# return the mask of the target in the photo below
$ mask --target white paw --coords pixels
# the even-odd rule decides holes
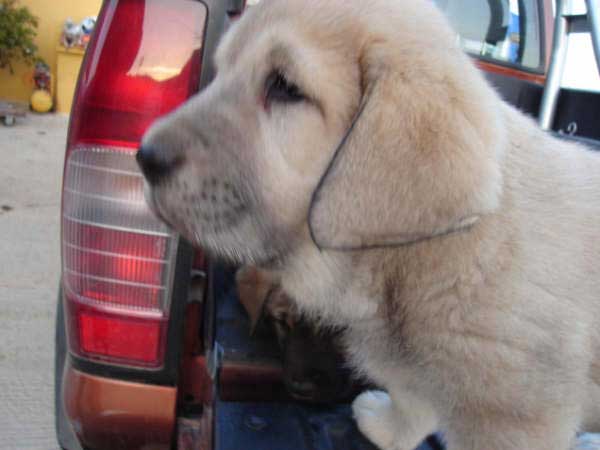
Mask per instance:
[[[395,428],[394,419],[394,407],[388,394],[382,391],[367,391],[356,397],[352,404],[353,415],[361,432],[370,440],[381,449],[391,449],[394,444],[394,432]]]

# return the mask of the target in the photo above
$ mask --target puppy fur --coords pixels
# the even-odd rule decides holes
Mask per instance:
[[[410,450],[433,429],[442,429],[450,450],[567,449],[573,444],[576,430],[598,430],[600,415],[600,157],[589,150],[546,134],[530,119],[502,101],[458,47],[452,30],[429,0],[329,0],[265,0],[245,14],[224,37],[216,56],[218,75],[206,90],[152,127],[142,143],[184,162],[167,179],[151,186],[147,198],[157,214],[183,234],[217,256],[239,263],[261,265],[276,271],[284,290],[296,299],[302,312],[325,324],[345,327],[345,346],[355,368],[388,391],[364,393],[353,404],[359,428],[383,449]],[[292,103],[269,100],[265,81],[274,71],[281,72],[303,92],[304,100]]]

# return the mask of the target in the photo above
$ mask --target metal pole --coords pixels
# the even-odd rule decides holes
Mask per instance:
[[[541,128],[547,130],[551,128],[554,119],[561,81],[566,58],[568,43],[568,21],[564,14],[566,5],[569,0],[557,0],[556,5],[556,14],[554,26],[554,32],[552,49],[550,66],[547,75],[546,84],[542,98],[539,117],[539,123]],[[590,0],[591,3],[599,0]]]
[[[588,22],[589,24],[591,37],[596,61],[597,68],[600,74],[600,5],[599,7],[600,1],[598,0],[586,0]]]

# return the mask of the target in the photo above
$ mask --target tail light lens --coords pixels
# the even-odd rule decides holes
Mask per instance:
[[[195,92],[199,84],[202,42],[206,20],[206,8],[202,3],[191,0],[111,0],[105,3],[81,71],[76,99],[72,110],[64,173],[62,213],[62,264],[70,349],[81,357],[125,365],[158,368],[164,363],[165,348],[178,237],[155,218],[144,202],[142,177],[135,162],[134,155],[142,135],[153,120],[175,108]]]

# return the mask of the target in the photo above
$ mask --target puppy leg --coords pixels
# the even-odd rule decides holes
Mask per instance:
[[[451,420],[448,425],[448,430],[445,436],[448,450],[567,450],[575,448],[576,440],[577,414],[552,415],[543,413],[535,420],[520,420],[516,417],[489,416],[488,414],[483,413],[478,415],[462,414],[458,417]]]
[[[386,393],[382,391],[366,391],[357,397],[352,404],[353,413],[360,431],[370,440],[382,450],[412,450],[430,433],[435,431],[436,423],[435,416],[431,408],[413,395],[406,392],[393,391],[393,399]]]
[[[388,394],[382,391],[366,391],[356,397],[352,404],[353,414],[359,428],[363,435],[364,435],[382,450],[392,450],[395,439],[395,432],[396,428],[395,417],[395,408]]]

